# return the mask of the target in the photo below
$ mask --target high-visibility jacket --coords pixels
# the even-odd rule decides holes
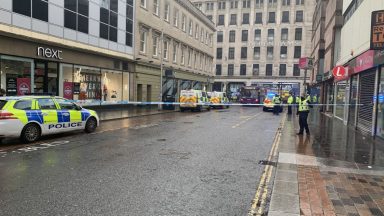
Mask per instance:
[[[298,103],[299,103],[299,106],[298,111],[301,112],[307,112],[309,111],[308,100],[309,99],[302,100],[300,99]]]
[[[301,99],[299,96],[296,96],[296,98],[295,103],[298,104]]]
[[[272,100],[274,104],[280,104],[281,102],[281,100],[279,96],[276,97],[275,95]]]
[[[312,99],[312,102],[315,103],[317,102],[317,96],[315,94]]]
[[[287,102],[288,104],[292,104],[294,99],[293,96],[289,96],[287,100]]]

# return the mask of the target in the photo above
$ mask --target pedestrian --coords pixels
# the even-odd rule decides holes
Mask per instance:
[[[290,93],[288,99],[287,98],[288,108],[288,115],[291,115],[292,113],[292,107],[294,100],[293,95],[292,97],[292,93]]]
[[[272,101],[274,104],[273,114],[275,115],[279,115],[280,109],[281,99],[279,95],[277,94],[275,94],[275,95],[272,100]]]
[[[0,97],[5,96],[6,92],[4,89],[0,89]]]
[[[310,133],[307,120],[308,118],[309,111],[309,107],[310,101],[309,102],[307,97],[306,99],[303,95],[299,100],[298,103],[298,108],[297,115],[299,115],[299,121],[300,129],[299,133],[296,134],[299,135],[303,135],[305,129],[307,135],[310,135]]]

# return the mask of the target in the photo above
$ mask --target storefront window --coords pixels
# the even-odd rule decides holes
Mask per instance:
[[[350,104],[349,108],[349,112],[348,121],[350,125],[354,126],[356,123],[356,106],[358,99],[358,76],[353,76],[351,80],[351,84],[350,99],[349,104]]]
[[[335,116],[338,117],[344,120],[344,114],[346,95],[346,88],[347,82],[345,81],[341,81],[343,82],[338,82],[336,86],[336,99]]]
[[[112,104],[121,103],[123,95],[123,91],[122,72],[118,71],[106,70],[102,70],[101,78],[102,104]]]
[[[329,83],[325,86],[327,86],[327,101],[326,99],[327,103],[326,110],[327,112],[331,112],[331,113],[333,112],[334,102],[334,87],[333,83]]]
[[[102,97],[101,92],[101,78],[100,69],[81,66],[75,66],[74,69],[74,91],[73,89],[74,97],[73,95],[74,100],[79,100],[79,103],[83,105],[100,105]]]
[[[180,90],[188,90],[192,88],[192,81],[187,80],[183,80],[181,81]]]
[[[123,93],[122,103],[128,103],[129,101],[129,74],[130,73],[127,72],[123,73],[123,90],[122,95]]]
[[[17,58],[10,57],[6,56],[1,56],[0,59],[1,70],[0,71],[0,92],[5,92],[5,95],[9,96],[13,96],[22,95],[33,93],[33,89],[31,87],[31,82],[33,78],[31,76],[33,68],[32,65],[33,65],[32,60]]]
[[[376,135],[380,137],[384,138],[384,69],[383,67],[381,70],[380,82],[379,84],[378,99],[377,120]]]

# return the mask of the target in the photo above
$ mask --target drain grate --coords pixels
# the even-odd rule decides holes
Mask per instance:
[[[277,163],[275,162],[264,160],[260,160],[258,164],[261,165],[268,165],[276,167],[277,165]]]
[[[158,139],[156,140],[160,142],[164,142],[168,139]]]

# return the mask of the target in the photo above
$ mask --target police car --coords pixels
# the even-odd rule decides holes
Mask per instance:
[[[21,140],[26,143],[33,142],[39,139],[42,135],[53,134],[78,130],[83,130],[88,133],[94,132],[99,125],[99,119],[97,113],[92,110],[85,109],[70,101],[60,97],[42,96],[22,96],[20,97],[0,97],[0,140],[6,137],[20,137]]]

